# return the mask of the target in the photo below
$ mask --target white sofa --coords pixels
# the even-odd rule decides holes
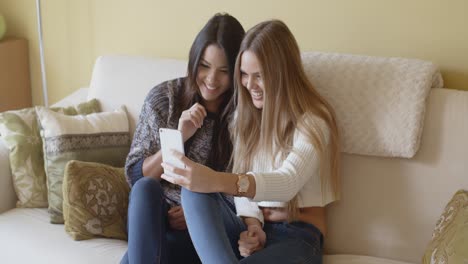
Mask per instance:
[[[420,262],[437,220],[447,202],[457,190],[468,186],[468,92],[446,89],[432,89],[428,99],[421,146],[416,156],[410,159],[396,158],[382,158],[366,156],[343,154],[342,182],[343,188],[341,201],[331,205],[328,210],[328,236],[326,240],[326,264],[365,263],[395,264]],[[106,239],[95,239],[76,242],[64,230],[64,226],[50,224],[47,209],[24,209],[14,208],[16,199],[12,184],[7,148],[0,141],[0,263],[118,263],[127,246],[125,241]],[[133,130],[144,98],[150,88],[165,80],[184,75],[186,70],[186,61],[117,56],[99,57],[95,65],[89,89],[81,89],[57,104],[66,105],[92,98],[99,98],[104,111],[112,110],[123,104],[127,106],[130,116],[130,123]]]

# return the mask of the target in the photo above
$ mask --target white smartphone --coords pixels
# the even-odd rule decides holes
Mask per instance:
[[[180,131],[175,129],[164,128],[160,128],[159,131],[161,147],[162,154],[162,158],[163,162],[179,168],[183,168],[184,164],[179,160],[177,159],[171,154],[170,150],[175,150],[185,155],[184,149],[184,145],[182,135]],[[164,173],[172,177],[177,177],[179,176],[169,171]]]

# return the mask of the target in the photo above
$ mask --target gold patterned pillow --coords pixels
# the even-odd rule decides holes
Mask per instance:
[[[95,237],[101,237],[114,238],[127,240],[126,225],[128,202],[128,197],[130,189],[125,177],[123,168],[117,168],[107,165],[98,163],[77,161],[74,160],[67,163],[63,185],[63,210],[65,222],[65,230],[76,240],[83,240]]]
[[[464,190],[458,190],[452,198],[445,208],[444,212],[439,219],[433,232],[432,239],[427,248],[423,258],[423,264],[435,264],[468,263],[468,191]]]

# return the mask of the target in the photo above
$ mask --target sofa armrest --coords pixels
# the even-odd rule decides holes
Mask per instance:
[[[80,88],[74,92],[57,102],[52,105],[54,107],[65,107],[78,104],[86,101],[87,100],[88,92],[89,88]]]
[[[14,190],[10,166],[9,155],[9,151],[2,139],[0,137],[0,214],[10,209],[14,208],[17,198]]]

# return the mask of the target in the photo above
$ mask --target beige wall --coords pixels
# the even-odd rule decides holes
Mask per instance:
[[[49,101],[54,102],[80,87],[88,85],[94,60],[100,54],[126,54],[167,57],[186,59],[193,37],[214,12],[225,11],[235,15],[247,29],[264,19],[279,18],[286,22],[297,38],[302,50],[337,52],[384,56],[413,57],[432,61],[440,66],[447,87],[468,90],[468,35],[466,31],[468,0],[299,0],[282,1],[278,0],[236,1],[202,0],[195,1],[125,0],[43,0],[43,20],[49,95]],[[8,35],[24,36],[30,40],[33,93],[33,102],[38,105],[42,102],[40,82],[34,0],[0,0],[0,12],[5,14],[9,28]]]

